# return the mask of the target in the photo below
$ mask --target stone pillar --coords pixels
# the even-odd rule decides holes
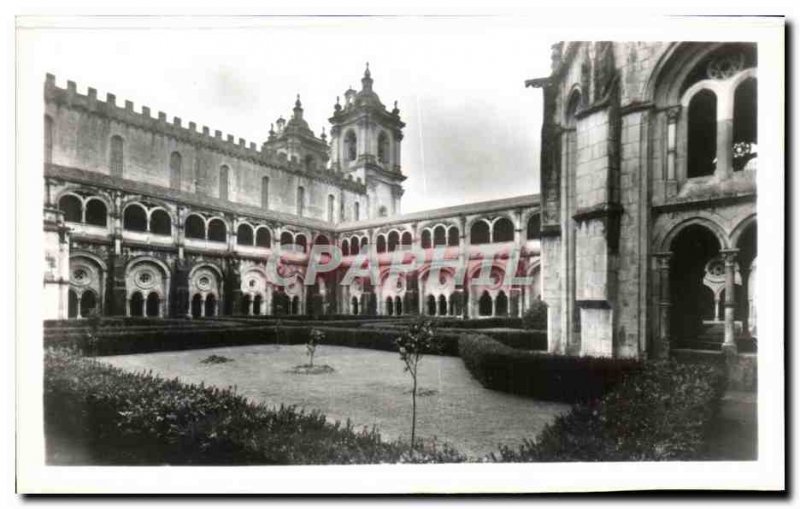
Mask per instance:
[[[654,349],[654,353],[656,358],[664,359],[669,357],[671,346],[670,330],[671,310],[670,268],[671,252],[655,253],[659,277],[659,286],[660,290],[659,297],[659,333],[657,343]]]
[[[736,354],[737,348],[735,341],[734,316],[735,308],[735,282],[736,260],[739,250],[737,249],[727,249],[720,252],[724,260],[725,266],[725,294],[724,331],[724,341],[722,346],[723,352]]]

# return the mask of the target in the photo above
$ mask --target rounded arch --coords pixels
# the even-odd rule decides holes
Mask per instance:
[[[471,223],[470,230],[470,244],[476,245],[479,244],[486,244],[491,242],[490,223],[484,219],[479,219]]]
[[[172,219],[169,213],[162,208],[156,207],[150,211],[149,224],[149,229],[151,233],[162,235],[172,235]]]
[[[138,265],[142,263],[150,263],[155,265],[161,270],[163,275],[167,278],[169,278],[171,273],[169,268],[165,262],[155,257],[147,255],[140,255],[130,261],[126,266],[126,273],[128,273],[132,270]]]
[[[253,227],[248,223],[244,222],[240,223],[237,229],[237,245],[254,246],[254,234]]]
[[[78,195],[70,193],[63,193],[58,200],[58,208],[64,213],[65,221],[79,223],[83,221],[83,200]]]
[[[341,248],[343,256],[350,256],[349,240],[346,238],[341,241]]]
[[[388,234],[387,238],[388,250],[390,252],[394,252],[398,247],[400,243],[400,233],[396,230],[391,230]]]
[[[218,217],[209,218],[207,225],[207,237],[209,241],[222,242],[226,242],[227,238],[227,225],[224,220]]]
[[[85,222],[88,224],[102,227],[106,227],[108,223],[108,208],[104,200],[98,197],[93,196],[88,198],[85,203]]]
[[[421,234],[421,246],[423,249],[432,248],[432,233],[430,229],[424,228]]]
[[[123,229],[133,231],[138,231],[142,232],[147,231],[148,225],[148,217],[146,207],[140,203],[136,202],[131,202],[125,206],[123,213]]]
[[[526,225],[526,236],[528,240],[541,239],[541,217],[540,213],[536,212],[530,215],[527,220]]]
[[[401,241],[400,241],[402,246],[407,247],[411,246],[413,242],[411,232],[407,231],[404,231],[401,236]]]
[[[350,240],[350,254],[353,255],[358,255],[361,250],[360,248],[360,244],[359,240],[357,236],[353,236]]]
[[[317,234],[313,241],[315,245],[330,245],[330,241],[328,237],[326,235],[322,234]]]
[[[297,247],[298,245],[299,250],[304,253],[307,251],[307,240],[306,235],[302,233],[299,233],[295,236],[294,243]]]
[[[256,228],[255,233],[255,242],[256,246],[261,247],[270,248],[272,239],[272,232],[266,225],[261,225]]]
[[[447,245],[452,247],[453,246],[458,246],[460,243],[460,234],[459,230],[457,226],[450,226],[447,231]]]
[[[294,244],[294,237],[292,233],[288,231],[283,231],[280,236],[280,245],[283,246],[289,246]]]
[[[447,236],[446,227],[440,224],[434,227],[433,232],[433,246],[435,247],[442,246],[446,245],[447,241]]]
[[[503,242],[510,242],[514,240],[515,229],[513,221],[504,216],[500,216],[493,221],[492,228],[492,243]]]
[[[187,238],[198,239],[206,239],[206,221],[200,216],[194,213],[188,215],[185,221],[185,235]]]
[[[578,112],[581,104],[582,96],[582,91],[579,85],[575,84],[572,88],[567,96],[567,99],[563,113],[563,125],[568,128],[575,128]]]
[[[730,234],[730,245],[735,247],[739,245],[740,239],[742,235],[748,228],[752,226],[756,226],[757,215],[756,213],[752,213],[740,221],[732,230]]]
[[[367,236],[363,236],[360,241],[360,247],[361,251],[367,250],[366,249],[368,245],[368,240]]]
[[[378,253],[384,253],[386,250],[386,238],[383,234],[379,234],[377,237],[376,245],[376,249]]]

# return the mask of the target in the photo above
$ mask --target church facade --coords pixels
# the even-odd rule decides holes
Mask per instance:
[[[347,90],[334,106],[328,134],[311,131],[298,96],[290,119],[277,118],[260,146],[216,131],[158,113],[154,118],[146,105],[136,112],[130,100],[119,107],[113,94],[100,101],[94,88],[81,95],[72,81],[61,89],[49,74],[44,85],[45,273],[46,318],[86,317],[94,311],[106,315],[166,317],[201,317],[231,315],[401,315],[416,314],[469,317],[518,316],[539,296],[539,200],[533,195],[401,215],[404,176],[400,159],[404,125],[397,105],[388,110],[373,89],[373,80],[367,67],[360,91]],[[309,275],[317,246],[337,247],[341,256],[336,269]],[[372,270],[346,280],[349,268],[365,262]],[[287,284],[270,277],[270,261]],[[505,275],[526,276],[522,285]]]
[[[544,89],[541,165],[542,238],[541,242],[542,296],[549,306],[548,331],[551,351],[569,354],[632,357],[647,355],[661,357],[676,348],[720,348],[731,351],[757,336],[755,283],[756,263],[757,56],[755,44],[620,42],[562,42],[553,47],[551,76],[527,81],[526,85]]]

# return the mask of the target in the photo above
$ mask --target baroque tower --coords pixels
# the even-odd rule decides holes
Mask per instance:
[[[331,154],[332,168],[336,171],[353,175],[354,180],[360,178],[367,185],[367,218],[382,217],[400,213],[400,202],[403,192],[402,183],[406,178],[401,172],[401,152],[402,130],[405,126],[400,117],[396,101],[392,110],[388,111],[372,88],[373,83],[368,63],[362,79],[362,89],[357,92],[351,88],[344,93],[345,103],[341,105],[338,97],[331,119]]]

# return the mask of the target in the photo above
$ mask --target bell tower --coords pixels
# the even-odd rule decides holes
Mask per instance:
[[[362,87],[358,92],[350,88],[344,93],[345,102],[343,106],[338,96],[333,115],[329,120],[331,124],[331,154],[332,168],[336,171],[352,175],[354,179],[361,178],[367,187],[367,218],[388,216],[400,213],[400,202],[403,192],[402,183],[406,178],[401,171],[401,144],[405,125],[401,120],[396,101],[392,110],[387,110],[373,90],[373,81],[368,62],[361,81]]]

